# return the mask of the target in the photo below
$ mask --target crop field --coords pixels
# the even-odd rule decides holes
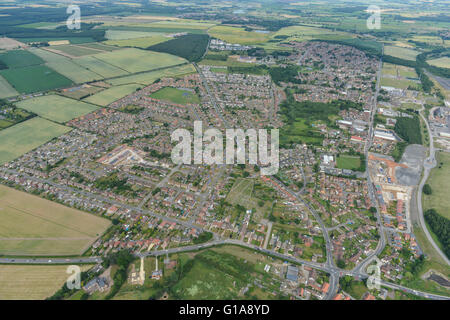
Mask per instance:
[[[427,195],[423,194],[423,200],[424,210],[432,208],[436,209],[437,212],[448,219],[450,219],[450,199],[448,196],[448,191],[450,188],[450,179],[448,179],[450,172],[450,154],[441,151],[438,155],[438,166],[432,170],[429,178],[427,182],[432,188],[432,195]]]
[[[83,56],[86,55],[90,55],[98,53],[102,51],[85,47],[83,47],[76,45],[59,45],[55,46],[51,46],[46,49],[57,51],[70,56],[73,57]]]
[[[427,63],[434,66],[444,68],[450,68],[450,58],[448,57],[443,57],[435,59],[429,60],[428,59]]]
[[[62,265],[49,266],[39,265],[0,265],[0,300],[43,300],[53,295],[56,291],[60,289],[69,276],[66,272],[68,265]],[[93,265],[80,265],[81,271],[88,271]]]
[[[193,92],[170,87],[165,87],[150,95],[151,98],[168,101],[179,104],[196,104],[200,103],[200,98]]]
[[[14,96],[18,95],[18,93],[1,75],[0,77],[0,99]]]
[[[384,75],[388,75],[412,78],[417,78],[417,74],[414,69],[409,67],[398,65],[387,63],[383,63],[382,74]]]
[[[58,93],[63,96],[74,99],[81,99],[86,97],[89,95],[91,95],[103,90],[103,88],[88,85],[84,85],[84,86],[70,88],[62,90]]]
[[[126,47],[147,48],[153,45],[170,40],[172,38],[162,35],[163,34],[158,34],[153,36],[133,39],[115,40],[109,40],[105,42],[106,44],[111,45],[122,47]]]
[[[385,46],[384,48],[384,52],[387,56],[388,55],[403,59],[415,61],[416,57],[419,53],[420,52],[410,49],[401,47],[391,46]]]
[[[57,95],[45,95],[47,96],[42,96],[20,101],[17,105],[19,107],[39,115],[44,118],[58,122],[63,123],[88,113],[95,111],[98,107],[91,104],[67,98]]]
[[[18,68],[42,64],[43,60],[37,56],[25,50],[11,50],[0,54],[0,61],[4,62],[9,68]]]
[[[244,44],[252,44],[263,43],[269,40],[271,34],[244,31],[244,28],[233,27],[229,26],[216,26],[208,30],[208,33],[212,36],[230,43]]]
[[[195,67],[191,64],[187,64],[178,66],[154,71],[147,72],[131,75],[109,80],[107,82],[113,85],[120,85],[132,83],[141,84],[147,85],[152,83],[156,80],[161,78],[170,77],[177,77],[189,74],[196,73]]]
[[[396,79],[384,77],[382,77],[381,80],[381,85],[384,86],[397,88],[402,89],[406,89],[410,86],[417,88],[421,85],[417,82],[412,81],[408,80]]]
[[[36,117],[0,131],[0,165],[15,159],[20,156],[30,151],[54,138],[70,131],[72,129],[38,117],[37,117]]]
[[[0,75],[4,77],[19,93],[29,93],[41,91],[45,91],[57,88],[66,87],[71,85],[72,81],[50,68],[44,65],[34,65],[21,68],[1,70]],[[39,78],[39,82],[35,80]]]
[[[95,104],[103,106],[106,106],[113,102],[130,94],[136,91],[136,89],[143,87],[137,84],[126,84],[128,85],[115,86],[107,89],[91,96],[83,100],[86,102]]]
[[[111,44],[110,43],[109,41],[114,40],[126,40],[131,39],[146,38],[156,36],[161,36],[162,34],[163,33],[153,32],[132,31],[124,30],[107,30],[105,33],[105,37],[108,39],[107,44]]]
[[[341,169],[345,169],[354,170],[359,168],[361,163],[360,158],[356,156],[341,155],[337,157],[337,167]]]
[[[107,228],[110,224],[109,220],[84,212],[23,192],[0,185],[0,215],[2,223],[0,227],[0,253],[8,255],[74,255],[83,253]]]
[[[77,64],[89,70],[90,71],[100,75],[105,78],[115,77],[129,74],[128,72],[122,69],[108,63],[108,61],[103,61],[96,58],[96,56],[86,56],[82,57],[72,60]]]
[[[352,36],[350,33],[338,31],[334,32],[334,31],[323,28],[304,26],[290,26],[281,29],[273,34],[272,38],[276,39],[277,36],[288,36],[289,38],[282,41],[304,41],[314,39],[328,39],[330,38],[335,39],[344,37],[351,38]]]
[[[89,43],[77,45],[80,47],[83,47],[100,50],[105,51],[111,51],[118,50],[119,48],[112,46],[100,43],[94,42],[96,43]]]
[[[34,49],[33,52],[39,56],[47,62],[46,65],[63,75],[70,79],[76,83],[80,83],[92,81],[99,80],[103,78],[102,76],[78,64],[74,63],[74,60],[52,52],[46,50],[38,49]]]
[[[167,67],[185,63],[185,59],[175,56],[169,54],[149,51],[132,48],[124,49],[106,53],[101,53],[94,56],[96,58],[131,73],[135,73],[145,71],[150,71],[154,69]]]

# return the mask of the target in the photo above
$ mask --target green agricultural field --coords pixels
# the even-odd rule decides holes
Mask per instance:
[[[397,88],[402,89],[406,89],[410,86],[412,87],[419,88],[420,87],[420,83],[408,80],[398,79],[397,79],[382,77],[381,82],[381,86],[384,86]]]
[[[410,49],[401,47],[391,46],[385,46],[384,49],[384,53],[387,55],[393,56],[402,59],[415,61],[416,57],[420,52]]]
[[[147,38],[155,36],[161,36],[162,34],[163,33],[153,32],[132,31],[124,30],[107,30],[104,36],[108,39],[107,44],[111,44],[110,41],[134,39],[143,38]]]
[[[104,51],[112,51],[120,49],[118,48],[113,46],[107,45],[100,43],[87,43],[86,44],[82,44],[78,45],[80,46],[88,48],[93,49]]]
[[[178,65],[186,62],[186,60],[169,54],[131,48],[119,50],[106,53],[101,53],[94,56],[96,58],[131,73],[135,73],[139,72],[148,71],[155,69]]]
[[[18,93],[1,75],[0,77],[0,99],[14,96],[18,95]]]
[[[248,44],[252,44],[263,43],[269,40],[271,34],[244,31],[244,28],[233,27],[229,26],[216,26],[208,30],[208,32],[211,36],[222,40],[231,43],[244,44],[242,45]]]
[[[127,71],[117,67],[108,63],[108,61],[103,61],[98,59],[94,56],[87,56],[74,59],[73,58],[73,62],[80,66],[85,68],[92,72],[101,76],[105,78],[109,78],[127,75],[128,73]]]
[[[0,186],[0,216],[2,223],[0,227],[0,253],[8,255],[71,255],[82,254],[107,228],[110,224],[109,220],[101,218],[89,213],[84,212],[11,188]]]
[[[341,155],[337,157],[337,167],[341,169],[344,169],[355,170],[359,168],[361,164],[361,162],[360,158],[356,156]]]
[[[72,129],[41,118],[36,117],[29,120],[25,121],[1,131],[0,132],[0,165],[15,159],[45,143],[52,139],[70,131]]]
[[[171,38],[160,34],[149,37],[139,38],[134,39],[114,40],[109,40],[105,42],[106,44],[111,45],[122,47],[133,47],[140,48],[144,49],[156,44],[170,40]]]
[[[272,38],[275,39],[279,36],[286,36],[290,37],[282,41],[305,41],[315,39],[332,39],[336,40],[340,38],[353,38],[352,34],[345,32],[337,31],[333,31],[328,29],[315,27],[303,26],[290,26],[281,29],[273,34]]]
[[[63,123],[78,117],[95,111],[98,107],[91,104],[64,97],[57,95],[48,95],[20,101],[16,106],[34,113],[44,118],[58,122]]]
[[[9,68],[19,68],[29,66],[42,64],[43,60],[37,56],[25,50],[11,50],[0,54],[0,61],[4,62]]]
[[[156,99],[168,101],[179,104],[196,104],[200,103],[200,99],[195,92],[169,87],[165,87],[151,94],[150,97]]]
[[[67,270],[68,265],[56,265],[52,266],[36,265],[0,265],[0,300],[43,300],[53,295],[64,284],[68,277]],[[80,267],[81,271],[88,271],[93,265],[81,265]]]
[[[449,68],[450,70],[450,58],[448,57],[442,57],[436,59],[428,60],[427,63],[434,66],[444,68]]]
[[[191,64],[187,64],[183,65],[154,71],[146,72],[133,75],[126,76],[106,81],[113,85],[120,85],[133,83],[147,85],[152,83],[156,80],[161,78],[178,77],[194,73],[196,73],[195,67]]]
[[[413,68],[387,63],[383,63],[382,74],[385,75],[391,75],[397,77],[414,78],[418,78],[417,74]]]
[[[55,46],[51,46],[47,49],[55,50],[71,56],[76,57],[95,54],[101,52],[98,50],[96,50],[85,47],[83,47],[76,45],[59,45]]]
[[[106,106],[117,100],[122,98],[134,92],[143,86],[136,84],[126,84],[128,85],[115,86],[107,89],[91,96],[83,100],[87,102],[103,106]]]
[[[58,88],[72,86],[72,81],[47,66],[41,65],[30,66],[21,68],[1,70],[0,75],[4,77],[19,93],[29,93],[41,91],[45,91]]]
[[[103,79],[103,76],[75,63],[72,59],[63,56],[46,50],[38,49],[33,49],[33,53],[39,56],[47,62],[46,65],[51,68],[58,72],[64,76],[70,79],[76,83],[81,83],[93,81]]]
[[[450,179],[448,178],[450,175],[450,154],[443,152],[438,152],[438,166],[432,170],[429,178],[427,182],[432,188],[432,195],[427,195],[423,194],[423,203],[424,211],[433,208],[441,215],[450,220],[450,197],[448,197],[448,190],[450,190]]]

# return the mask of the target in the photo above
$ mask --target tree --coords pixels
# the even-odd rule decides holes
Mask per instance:
[[[423,193],[427,195],[431,195],[432,193],[432,189],[430,185],[429,184],[425,184],[423,188]]]

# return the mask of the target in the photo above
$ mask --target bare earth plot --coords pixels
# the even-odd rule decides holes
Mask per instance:
[[[52,139],[70,131],[72,129],[38,117],[36,117],[0,131],[0,165],[15,159],[45,143]]]
[[[0,226],[0,254],[13,255],[74,255],[81,254],[106,230],[110,223],[108,220],[32,195],[0,185],[0,218],[2,222]]]
[[[43,266],[39,265],[35,266],[13,265],[0,265],[0,300],[42,300],[53,295],[56,291],[60,289],[69,276],[66,272],[68,266],[64,265],[54,266]],[[92,267],[91,265],[80,265],[81,271],[86,271]]]
[[[98,107],[91,104],[56,95],[48,95],[20,101],[17,106],[26,110],[34,113],[47,119],[62,123],[63,123],[78,117],[95,111]]]

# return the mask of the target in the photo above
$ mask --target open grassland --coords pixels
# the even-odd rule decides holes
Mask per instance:
[[[0,216],[2,223],[0,227],[0,253],[8,255],[73,255],[82,254],[107,228],[111,224],[108,220],[32,195],[0,185]]]
[[[37,265],[33,266],[15,265],[0,265],[0,300],[43,300],[53,295],[56,291],[60,289],[69,276],[66,265],[50,266]],[[80,265],[81,271],[86,271],[92,267],[91,265]]]
[[[72,129],[38,117],[36,117],[0,131],[0,164],[3,164],[12,160],[30,151],[52,139],[70,131]]]
[[[427,210],[433,208],[441,215],[450,220],[450,198],[448,195],[448,190],[450,190],[450,153],[440,152],[438,155],[438,166],[432,170],[429,178],[427,182],[432,188],[432,195],[427,195],[423,194],[423,202],[424,210]]]
[[[96,43],[91,43],[81,44],[77,46],[83,47],[100,50],[105,51],[112,51],[120,49],[118,48],[113,46],[107,45],[100,43],[94,42]]]
[[[388,55],[403,59],[415,61],[416,57],[419,53],[418,51],[406,48],[393,46],[385,46],[384,48],[384,52],[387,56]]]
[[[406,89],[410,86],[416,88],[417,90],[420,86],[420,83],[409,80],[397,79],[382,77],[381,80],[381,86],[384,86],[397,88],[402,89]]]
[[[136,91],[136,89],[143,87],[137,84],[125,84],[127,85],[115,86],[107,89],[91,96],[83,100],[86,102],[95,104],[103,106],[106,106],[113,102],[130,94]]]
[[[101,53],[94,56],[96,58],[131,73],[134,73],[146,71],[150,71],[155,69],[167,67],[185,63],[185,59],[168,54],[132,48],[128,48],[126,49],[118,50],[106,53]]]
[[[18,93],[1,75],[0,77],[0,99],[14,96],[18,95]]]
[[[76,83],[80,83],[93,81],[102,79],[103,77],[101,75],[89,70],[81,65],[74,63],[74,60],[52,52],[46,50],[38,49],[33,49],[34,53],[39,56],[47,62],[46,65],[58,72],[64,76],[70,79]]]
[[[109,41],[114,40],[112,41],[119,40],[125,40],[142,38],[146,38],[155,36],[162,35],[162,33],[154,32],[131,31],[126,30],[107,30],[105,33],[105,37],[109,40],[106,44],[110,44]]]
[[[172,38],[162,35],[163,34],[158,34],[153,36],[133,39],[115,40],[109,40],[105,42],[106,44],[111,45],[122,47],[126,47],[147,48],[153,45],[170,40]]]
[[[158,79],[172,77],[177,77],[189,74],[196,73],[195,67],[191,64],[186,64],[179,66],[173,67],[160,70],[146,72],[122,77],[109,80],[107,82],[113,85],[120,85],[133,83],[147,85],[152,83]]]
[[[434,66],[444,68],[450,68],[450,57],[442,57],[436,59],[428,60],[427,63]]]
[[[19,93],[29,93],[48,90],[70,86],[73,82],[69,79],[52,69],[44,65],[34,65],[21,68],[1,70],[0,73]]]
[[[57,95],[47,95],[45,96],[37,97],[30,99],[21,101],[16,105],[21,108],[27,110],[45,118],[51,120],[62,123],[94,111],[98,108],[98,107],[91,104],[67,98]]]
[[[25,50],[11,50],[0,54],[0,60],[8,66],[8,68],[20,68],[28,66],[43,64],[43,60],[37,56]]]
[[[110,64],[106,61],[99,60],[94,56],[86,56],[82,57],[72,60],[77,64],[85,68],[94,73],[99,75],[104,78],[108,78],[120,76],[128,74],[128,72],[122,69]]]
[[[383,63],[382,74],[385,75],[390,75],[398,77],[413,78],[417,78],[417,74],[413,68],[387,63]]]
[[[208,32],[211,36],[225,41],[229,43],[246,44],[252,44],[263,43],[269,40],[271,34],[244,31],[244,28],[233,27],[229,26],[216,26],[208,30]]]
[[[200,98],[193,92],[170,87],[165,87],[150,95],[151,98],[168,101],[179,104],[196,104],[200,102]]]
[[[272,39],[289,37],[282,41],[305,41],[315,39],[332,39],[336,40],[340,38],[351,38],[353,37],[350,33],[338,31],[333,31],[328,29],[315,27],[305,26],[290,26],[281,29],[272,35]]]
[[[67,55],[75,57],[95,54],[101,52],[101,51],[85,47],[83,47],[75,45],[59,45],[55,46],[51,46],[46,49],[57,51]]]

